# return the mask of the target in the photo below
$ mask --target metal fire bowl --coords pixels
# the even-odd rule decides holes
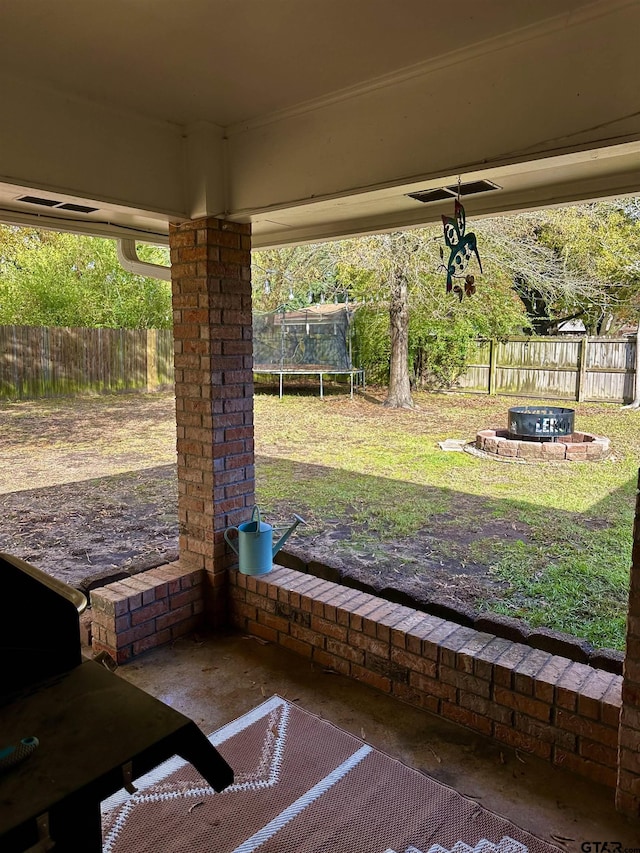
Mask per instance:
[[[509,414],[508,429],[511,434],[524,437],[538,439],[550,439],[570,435],[574,432],[574,422],[575,410],[562,407],[548,407],[524,406],[509,408]]]

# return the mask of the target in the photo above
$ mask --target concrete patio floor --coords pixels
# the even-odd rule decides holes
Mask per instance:
[[[241,715],[275,693],[362,738],[375,747],[450,786],[525,829],[567,851],[598,853],[595,842],[620,842],[620,852],[640,848],[640,826],[634,826],[613,811],[613,790],[602,788],[536,758],[502,746],[464,728],[407,705],[355,681],[327,671],[287,651],[240,634],[193,635],[146,654],[117,669],[117,674],[192,718],[207,734]]]

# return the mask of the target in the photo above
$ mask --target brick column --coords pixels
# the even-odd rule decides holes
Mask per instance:
[[[616,806],[619,811],[634,819],[640,817],[640,491],[636,498],[636,510],[634,528],[627,628],[626,656],[624,666],[622,694],[622,705],[619,730],[618,775],[616,795]]]
[[[205,570],[205,605],[209,623],[219,625],[226,621],[226,568],[232,558],[222,536],[226,527],[247,519],[254,500],[252,333],[250,259],[250,226],[207,217],[170,227],[174,327],[180,563]]]

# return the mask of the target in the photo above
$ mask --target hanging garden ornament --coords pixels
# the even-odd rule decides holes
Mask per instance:
[[[454,290],[461,301],[465,294],[470,297],[475,291],[475,278],[471,275],[466,276],[464,288],[459,285],[453,286],[453,278],[462,278],[470,259],[474,253],[482,273],[482,266],[477,247],[477,239],[474,233],[465,234],[466,220],[464,208],[459,200],[455,200],[455,217],[442,216],[445,242],[450,251],[449,258],[445,268],[447,272],[446,289],[448,293]],[[444,262],[444,253],[441,247],[440,254]]]
[[[472,274],[467,274],[464,281],[464,286],[457,284],[453,286],[453,292],[457,294],[460,301],[461,301],[465,295],[469,297],[473,295],[476,291],[475,278]]]

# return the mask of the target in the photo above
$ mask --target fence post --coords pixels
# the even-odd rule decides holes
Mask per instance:
[[[579,353],[579,367],[577,379],[577,389],[576,398],[578,402],[582,402],[584,399],[586,390],[587,368],[587,356],[588,338],[586,335],[582,338]]]
[[[491,397],[496,395],[496,373],[497,343],[497,339],[491,339],[490,343],[489,358],[489,378],[488,393]]]
[[[157,330],[153,329],[146,329],[146,374],[147,392],[152,392],[158,389],[158,369],[157,346]]]

